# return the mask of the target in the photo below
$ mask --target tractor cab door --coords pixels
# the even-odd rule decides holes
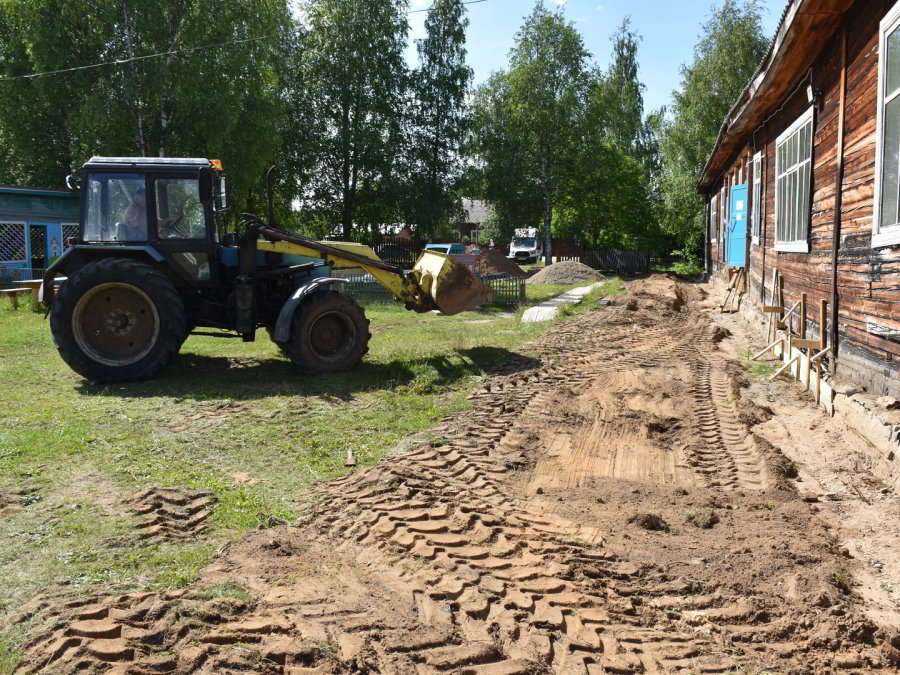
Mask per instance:
[[[130,248],[152,247],[165,257],[171,270],[186,285],[194,287],[210,287],[219,284],[219,269],[216,260],[216,232],[212,200],[211,176],[205,168],[145,169],[132,165],[127,167],[113,166],[88,170],[84,178],[81,241],[85,244]]]
[[[197,171],[174,172],[154,172],[148,176],[149,199],[147,212],[150,220],[150,233],[154,244],[191,286],[200,287],[210,287],[219,284],[219,269],[216,256],[216,230],[209,181],[205,186]]]

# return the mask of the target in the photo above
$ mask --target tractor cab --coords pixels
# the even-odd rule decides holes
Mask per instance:
[[[200,158],[139,158],[93,157],[81,168],[81,225],[77,244],[83,255],[91,255],[85,248],[115,248],[166,260],[182,285],[201,288],[218,285],[216,212],[226,207],[226,185],[219,161]]]

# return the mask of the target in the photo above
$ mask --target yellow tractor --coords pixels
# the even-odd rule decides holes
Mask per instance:
[[[296,366],[305,373],[327,373],[354,367],[366,353],[370,334],[363,310],[352,298],[334,289],[347,280],[330,276],[333,268],[360,268],[370,274],[411,311],[439,310],[444,314],[455,314],[491,300],[489,289],[467,269],[441,253],[424,251],[410,272],[382,261],[371,249],[361,244],[313,241],[247,215],[236,232],[219,234],[215,216],[227,207],[227,183],[216,160],[181,158],[93,158],[83,166],[80,178],[69,181],[81,190],[80,231],[72,246],[47,270],[43,285],[44,300],[50,307],[51,333],[61,356],[75,371],[95,382],[117,382],[150,379],[171,361],[188,335],[200,328],[216,330],[210,334],[254,340],[258,328],[264,328]],[[68,278],[54,294],[54,280],[60,274]]]

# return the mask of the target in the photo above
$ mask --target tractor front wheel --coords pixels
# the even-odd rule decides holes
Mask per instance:
[[[368,350],[369,324],[362,309],[350,296],[332,290],[317,292],[304,299],[294,315],[290,339],[285,348],[287,355],[301,372],[312,374],[330,373],[348,369],[357,365]]]
[[[170,362],[180,347],[187,333],[185,310],[179,293],[166,277],[149,265],[129,259],[113,258],[90,263],[74,274],[63,284],[51,307],[50,322],[53,338],[61,357],[74,370],[89,380],[104,383],[144,380],[152,378]]]

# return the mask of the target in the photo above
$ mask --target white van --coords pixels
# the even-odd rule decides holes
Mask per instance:
[[[533,263],[538,261],[543,252],[543,242],[538,232],[537,228],[522,228],[516,230],[513,238],[510,244],[508,258],[523,263]]]

